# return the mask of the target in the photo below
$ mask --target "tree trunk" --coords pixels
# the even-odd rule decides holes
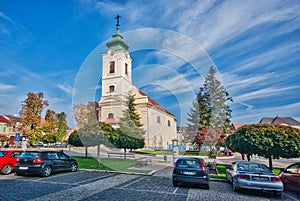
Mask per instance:
[[[88,151],[88,147],[85,147],[85,156],[87,159]]]
[[[100,167],[100,145],[101,144],[97,145],[97,160],[98,162],[97,167]]]
[[[272,160],[272,156],[269,156],[269,167],[272,171],[273,167]]]
[[[126,148],[124,148],[124,159],[126,159]]]

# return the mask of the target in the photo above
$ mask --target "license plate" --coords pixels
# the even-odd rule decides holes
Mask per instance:
[[[195,175],[197,173],[193,172],[181,172],[185,175]]]
[[[27,170],[29,168],[27,167],[19,167],[20,170]]]
[[[263,181],[268,181],[268,178],[266,177],[253,177],[254,180]]]

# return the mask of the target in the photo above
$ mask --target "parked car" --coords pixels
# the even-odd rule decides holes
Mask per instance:
[[[0,150],[0,168],[1,174],[10,174],[13,170],[15,166],[17,159],[21,154],[24,151],[20,150]]]
[[[188,158],[180,158],[175,162],[172,176],[173,186],[177,187],[179,183],[182,184],[187,183],[199,185],[203,186],[207,189],[209,189],[209,179],[210,181],[208,170],[205,166],[205,163],[203,159],[190,157]]]
[[[279,175],[281,178],[283,182],[284,186],[284,188],[287,188],[295,191],[300,192],[300,162],[296,162],[288,166],[287,168],[283,169]]]
[[[280,177],[276,174],[272,172],[272,170],[265,165],[257,162],[246,162],[233,162],[231,167],[228,169],[226,169],[226,179],[232,184],[234,191],[239,191],[242,189],[254,190],[271,191],[275,193],[276,195],[280,196],[283,191],[283,184]]]
[[[44,145],[44,143],[40,142],[36,143],[30,145],[33,147],[43,147]]]
[[[42,150],[38,150],[36,151],[27,151],[23,153],[22,154],[17,161],[17,163],[15,167],[15,171],[17,175],[33,174],[40,175],[46,177],[50,176],[52,172],[70,171],[74,172],[77,171],[78,165],[76,160],[70,157],[62,151],[52,151]]]

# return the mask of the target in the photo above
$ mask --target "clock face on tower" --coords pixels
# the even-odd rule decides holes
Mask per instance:
[[[114,54],[113,50],[112,52],[111,50],[110,55],[113,56]]]

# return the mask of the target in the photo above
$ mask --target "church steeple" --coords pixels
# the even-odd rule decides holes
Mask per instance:
[[[116,31],[115,35],[112,36],[113,39],[107,42],[106,45],[109,49],[118,50],[122,50],[127,51],[129,49],[129,45],[123,40],[123,38],[120,33],[120,25],[119,21],[121,16],[119,14],[116,16],[117,22],[116,27]]]

